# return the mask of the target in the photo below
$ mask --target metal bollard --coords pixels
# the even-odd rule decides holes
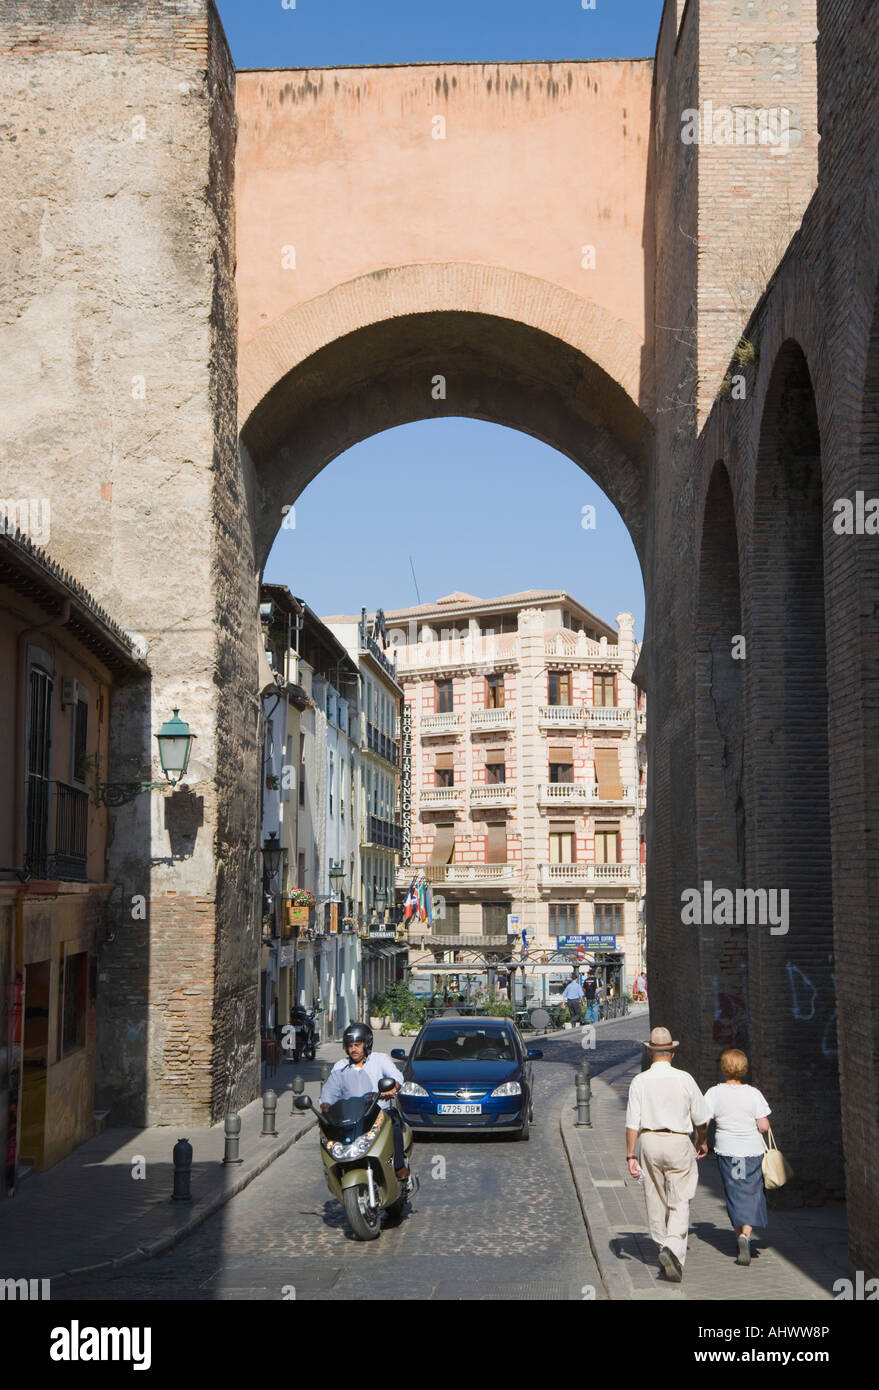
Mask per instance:
[[[242,1162],[239,1152],[239,1140],[241,1128],[241,1122],[240,1115],[236,1112],[229,1112],[225,1118],[225,1145],[224,1164],[234,1164]]]
[[[303,1079],[299,1074],[293,1078],[290,1088],[292,1095],[291,1110],[290,1115],[294,1116],[298,1114],[295,1105],[295,1101],[298,1095],[304,1094],[305,1084]]]
[[[270,1089],[263,1094],[263,1114],[261,1136],[277,1136],[276,1117],[278,1098],[274,1090]]]
[[[332,1063],[322,1062],[320,1065],[320,1079],[322,1084],[325,1084],[329,1077],[333,1069]]]
[[[192,1146],[187,1139],[181,1138],[173,1148],[173,1185],[172,1200],[179,1201],[186,1201],[191,1200],[191,1192],[190,1187],[193,1152]]]
[[[590,1112],[591,1098],[591,1069],[588,1061],[581,1064],[576,1074],[576,1101],[577,1117],[575,1121],[575,1126],[586,1126],[591,1127],[591,1116]]]

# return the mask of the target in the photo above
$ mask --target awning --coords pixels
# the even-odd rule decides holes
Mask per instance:
[[[548,762],[555,763],[571,764],[573,761],[574,747],[573,743],[566,743],[562,744],[550,744],[548,752]]]
[[[434,840],[429,859],[429,864],[447,864],[452,862],[454,850],[455,832],[454,823],[450,824],[437,826]]]
[[[443,770],[454,770],[454,752],[440,752],[435,755],[434,765],[436,769]]]
[[[595,767],[600,799],[619,800],[622,796],[622,786],[620,778],[618,751],[614,748],[595,748],[594,753]]]

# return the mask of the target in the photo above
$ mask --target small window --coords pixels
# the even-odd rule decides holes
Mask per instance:
[[[612,864],[619,863],[619,826],[608,825],[596,827],[595,834],[595,863]]]
[[[550,825],[549,842],[549,851],[550,863],[569,864],[575,862],[575,837],[573,827],[569,825]]]
[[[577,921],[578,907],[577,903],[549,904],[549,935],[554,936],[565,936],[576,935],[578,930]]]
[[[88,991],[88,953],[77,953],[64,958],[60,961],[58,1004],[58,1058],[60,1059],[85,1046]]]
[[[78,698],[73,714],[72,749],[72,781],[84,786],[86,780],[88,747],[88,716],[89,710],[88,701]]]
[[[486,677],[486,709],[497,709],[504,708],[505,700],[504,678],[502,674],[493,674]]]
[[[453,682],[451,679],[436,680],[436,712],[440,713],[453,712],[454,707]]]
[[[483,935],[493,937],[501,937],[506,938],[507,930],[507,918],[510,911],[510,903],[505,902],[486,902],[482,903],[483,927]]]
[[[594,922],[595,934],[602,935],[622,935],[622,905],[618,903],[594,903]]]
[[[593,679],[593,701],[595,707],[616,707],[615,676],[611,674],[594,674]]]
[[[551,784],[566,783],[572,783],[574,779],[573,776],[573,762],[550,762],[549,767],[549,779]]]
[[[439,788],[449,788],[454,787],[454,769],[450,767],[435,767],[435,786]]]
[[[569,706],[571,702],[571,673],[567,671],[549,671],[548,676],[548,687],[549,705],[554,706]]]
[[[486,785],[498,785],[505,784],[505,763],[501,761],[486,763]]]

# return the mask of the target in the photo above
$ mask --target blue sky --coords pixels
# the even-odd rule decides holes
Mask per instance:
[[[412,555],[423,601],[460,589],[483,597],[530,588],[563,588],[611,623],[619,611],[632,611],[641,636],[644,604],[640,571],[628,533],[607,499],[574,463],[530,437],[477,420],[428,420],[374,436],[335,460],[306,490],[296,505],[295,529],[282,529],[266,568],[266,579],[286,584],[322,614],[406,606],[417,601],[408,559]],[[512,61],[653,56],[663,0],[595,0],[595,9],[585,9],[580,0],[294,0],[217,0],[237,67],[307,67],[440,61]],[[583,530],[583,506],[596,507],[596,530]]]
[[[663,0],[594,0],[595,9],[583,9],[582,0],[295,0],[295,8],[285,8],[284,0],[216,0],[236,65],[240,67],[301,67],[436,61],[483,61],[653,57]]]
[[[637,638],[642,637],[644,600],[640,570],[628,531],[615,509],[590,478],[568,458],[521,432],[477,420],[448,418],[418,422],[374,435],[338,457],[305,490],[295,506],[294,525],[280,530],[265,570],[266,580],[286,584],[322,615],[408,606],[417,601],[409,560],[412,555],[422,602],[462,589],[481,598],[531,588],[562,588],[611,624],[622,610],[635,614]],[[585,506],[595,506],[595,529],[584,529]]]

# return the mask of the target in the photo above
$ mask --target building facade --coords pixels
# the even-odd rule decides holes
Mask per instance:
[[[0,725],[5,731],[0,758],[0,1150],[5,1158],[0,1173],[0,1195],[12,1193],[22,1171],[47,1169],[92,1135],[103,1117],[96,1114],[95,1087],[100,952],[114,950],[108,928],[108,903],[114,888],[107,875],[108,805],[135,798],[140,784],[109,784],[109,716],[114,687],[145,670],[133,643],[85,591],[29,541],[7,532],[0,519],[0,694]],[[143,899],[114,907],[134,931],[145,917]]]
[[[548,959],[555,950],[582,948],[590,965],[616,989],[627,988],[645,963],[643,926],[644,856],[643,814],[646,806],[645,705],[632,679],[638,656],[631,615],[620,614],[616,631],[565,593],[535,590],[483,601],[457,592],[437,602],[387,614],[404,690],[404,800],[410,815],[402,834],[410,852],[397,877],[399,890],[420,870],[433,886],[434,926],[410,927],[410,937],[438,954],[468,946],[482,951],[514,947]]]

